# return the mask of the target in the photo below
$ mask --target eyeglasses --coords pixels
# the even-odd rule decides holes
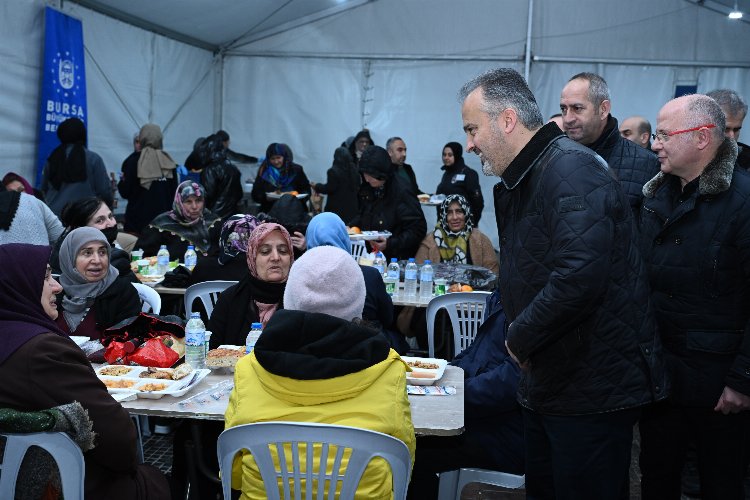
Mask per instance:
[[[714,124],[707,124],[687,129],[670,132],[662,132],[652,133],[651,137],[654,141],[658,140],[663,143],[668,141],[670,137],[681,134],[689,132],[697,131],[704,128],[711,129],[709,128],[714,128],[717,126]]]

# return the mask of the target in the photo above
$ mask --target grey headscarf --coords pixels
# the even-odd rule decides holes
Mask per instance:
[[[66,236],[60,248],[59,256],[61,272],[60,282],[64,290],[64,294],[62,302],[64,318],[71,332],[75,330],[84,318],[88,310],[93,304],[95,299],[107,289],[115,280],[119,274],[118,270],[110,264],[108,271],[102,280],[95,282],[88,282],[76,269],[76,258],[81,247],[90,242],[97,241],[104,243],[108,255],[111,259],[111,248],[104,234],[98,229],[86,226],[75,229]]]

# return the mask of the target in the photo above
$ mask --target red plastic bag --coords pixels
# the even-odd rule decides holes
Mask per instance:
[[[136,364],[142,366],[151,367],[166,368],[170,367],[179,359],[179,355],[172,349],[166,346],[164,341],[171,342],[171,337],[167,335],[148,339],[136,349],[132,352],[132,342],[129,347],[127,342],[113,341],[108,345],[104,355],[105,359],[111,364]]]

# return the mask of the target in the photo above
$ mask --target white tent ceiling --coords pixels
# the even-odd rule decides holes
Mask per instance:
[[[109,170],[115,173],[129,152],[131,135],[144,123],[155,122],[165,128],[165,147],[179,163],[187,156],[195,139],[223,127],[232,135],[232,149],[262,157],[268,142],[289,143],[312,181],[324,181],[336,145],[366,125],[379,145],[392,135],[403,136],[421,188],[430,192],[438,185],[441,147],[450,140],[463,141],[456,91],[470,77],[493,66],[510,66],[526,74],[544,115],[556,112],[560,90],[569,77],[581,71],[597,71],[609,81],[615,117],[643,114],[653,122],[659,107],[673,96],[675,84],[696,84],[699,92],[727,86],[750,99],[750,0],[737,0],[746,17],[739,22],[726,19],[734,0],[333,0],[161,0],[157,2],[141,0],[0,0],[0,90],[0,176],[11,169],[33,178],[43,31],[43,6],[50,5],[83,20],[91,148],[102,155]],[[495,179],[482,178],[488,212],[492,210],[491,187]],[[493,236],[492,214],[484,214],[481,228]],[[467,155],[467,164],[479,167],[474,155]]]

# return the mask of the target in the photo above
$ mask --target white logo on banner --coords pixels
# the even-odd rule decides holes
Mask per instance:
[[[52,61],[54,67],[50,70],[53,75],[53,81],[56,94],[60,100],[48,99],[46,103],[45,124],[44,123],[45,131],[55,132],[59,123],[72,116],[84,119],[84,111],[81,105],[68,103],[64,99],[72,96],[75,97],[80,89],[81,76],[78,74],[80,67],[76,62],[68,50],[63,53],[57,52],[55,57]]]

